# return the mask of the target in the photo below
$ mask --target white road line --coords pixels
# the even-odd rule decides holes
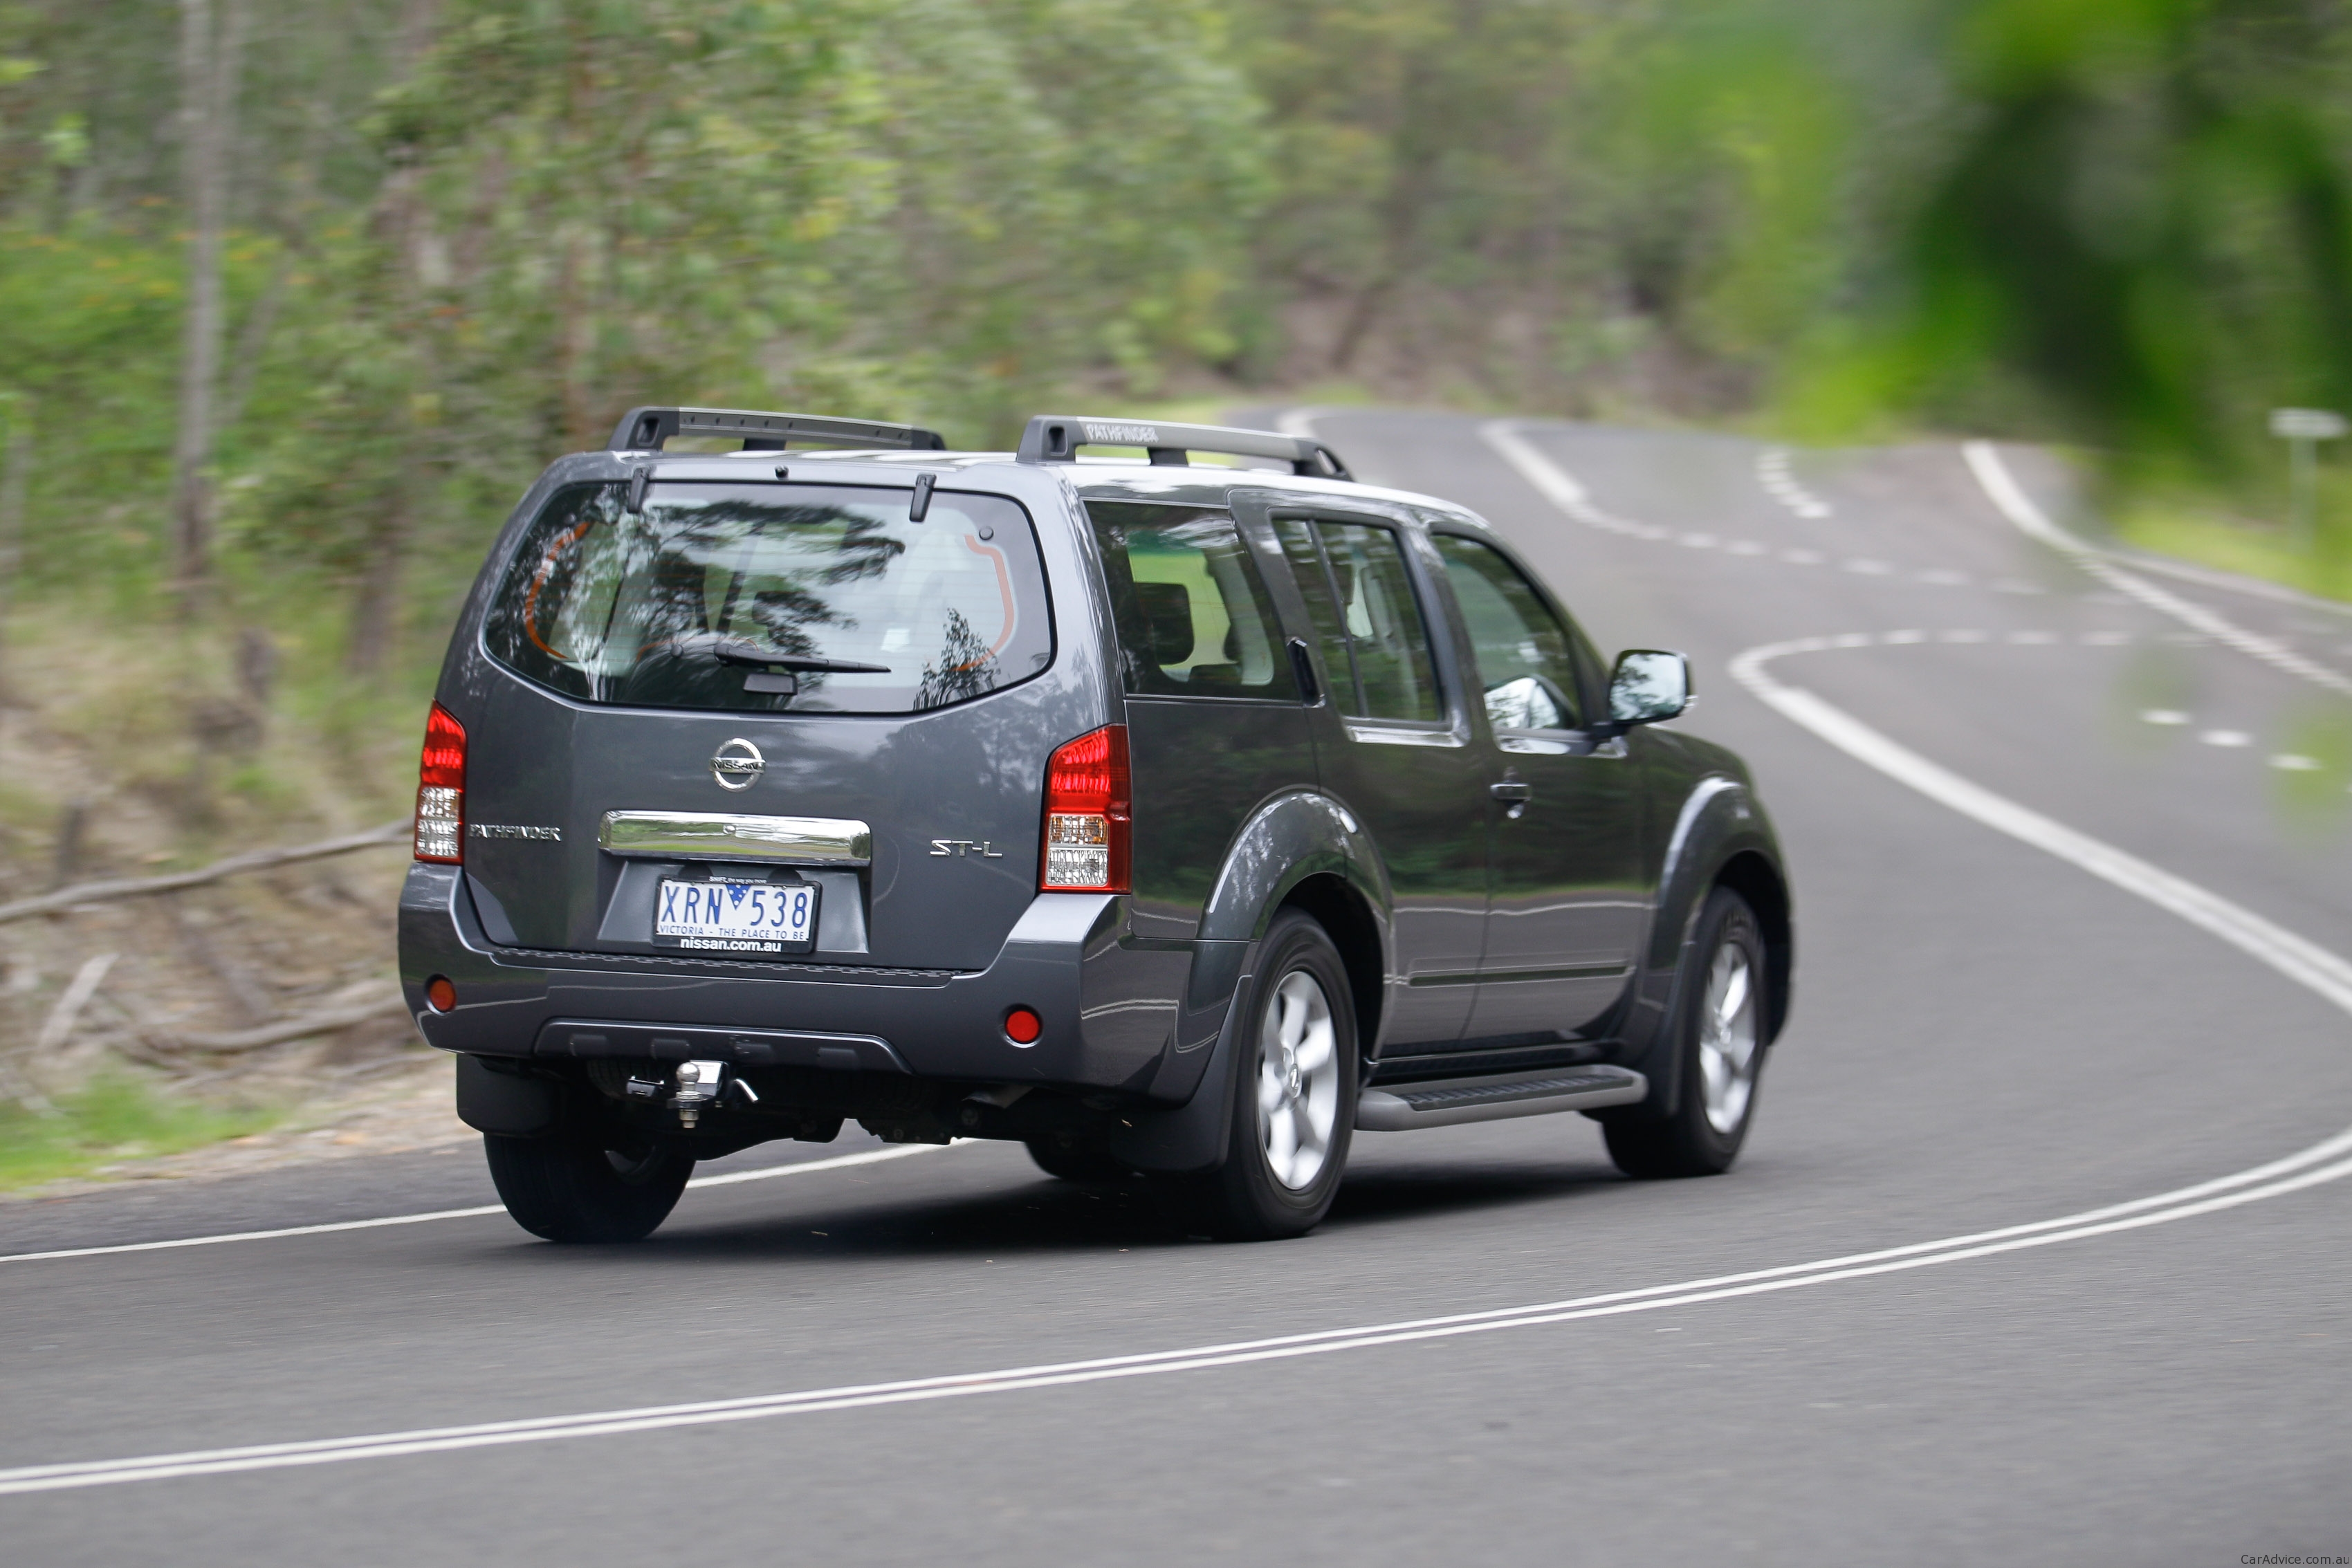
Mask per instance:
[[[1707,1303],[1957,1262],[2166,1224],[2305,1189],[2352,1175],[2352,1157],[2320,1163],[2352,1149],[2352,1131],[2285,1160],[2173,1193],[2037,1224],[1807,1264],[1517,1308],[1117,1357],[665,1406],[648,1406],[532,1419],[0,1470],[0,1496],[608,1436],[1087,1384],[1138,1376],[1199,1371]]]
[[[358,1220],[125,1244],[0,1255],[0,1264],[69,1259],[172,1249],[385,1228],[505,1214],[503,1205],[490,1205]],[[860,1166],[960,1145],[913,1145],[894,1146],[789,1165],[696,1178],[687,1183],[689,1189],[729,1186]]]
[[[1811,519],[1824,518],[1832,515],[1832,507],[1825,501],[1804,488],[1794,477],[1790,465],[1791,454],[1785,448],[1774,447],[1764,450],[1757,458],[1756,470],[1759,483],[1776,501],[1799,516]]]
[[[1481,439],[1558,509],[1582,525],[1622,536],[1654,541],[1672,539],[1692,549],[1723,548],[1728,554],[1762,558],[1768,548],[1756,541],[1741,540],[1725,544],[1715,535],[1682,532],[1614,515],[1596,504],[1581,483],[1528,440],[1523,431],[1528,422],[1506,419],[1486,422],[1478,428]],[[1797,492],[1802,505],[1774,489],[1769,451],[1759,462],[1759,475],[1780,499],[1804,517],[1832,516],[1828,504]],[[1286,411],[1276,422],[1283,433],[1312,437],[1314,422],[1338,411],[1325,408]],[[1967,574],[1946,569],[1912,570],[1911,580],[1937,586],[1964,586],[1970,581]],[[1864,557],[1843,561],[1843,570],[1864,576],[1895,576],[1900,569],[1890,563]],[[1791,566],[1826,565],[1827,558],[1820,551],[1798,547],[1779,549],[1778,559]],[[2026,594],[2043,592],[2037,585],[2010,580],[1989,585],[2000,591]],[[1778,452],[1785,479],[1786,452]]]
[[[2104,549],[2050,521],[2027,497],[2026,506],[2055,534],[2064,536],[2065,544],[2053,543],[2053,548],[2086,552],[2139,570],[2154,572],[2216,590],[2260,599],[2302,610],[2324,612],[2337,616],[2352,616],[2352,604],[2324,599],[2280,585],[2142,552]],[[1995,446],[1992,450],[1993,462],[2005,470]],[[2007,507],[1995,498],[2007,515]]]
[[[2243,629],[2212,610],[2174,593],[2121,568],[2085,541],[2055,524],[2023,490],[2006,465],[1993,444],[1980,440],[1966,443],[1962,452],[1969,469],[1994,507],[2019,530],[2068,558],[2084,571],[2115,589],[2219,642],[2277,669],[2346,695],[2352,695],[2352,677],[2315,663],[2274,640]]]
[[[2061,1218],[1888,1249],[1704,1280],[1515,1308],[1132,1355],[700,1403],[0,1470],[0,1495],[415,1455],[961,1397],[1223,1367],[1705,1303],[1970,1260],[2173,1222],[2306,1189],[2352,1174],[2352,1128],[2277,1160],[2182,1188]],[[1789,654],[1874,645],[1868,633],[1846,633],[1752,647],[1731,661],[1732,675],[1767,705],[1864,764],[1948,808],[2068,862],[2187,920],[2352,1014],[2352,963],[2217,894],[1951,773],[1808,692],[1776,681],[1765,665]]]
[[[1850,633],[1831,637],[1808,638],[1777,645],[1784,653],[1874,646],[1906,646],[1935,642],[1948,643],[1984,643],[1995,641],[1986,632],[1963,629],[1931,632],[1915,629],[1897,629],[1876,633]],[[2206,745],[2224,749],[2250,747],[2255,738],[2248,732],[2217,727],[2199,733],[2194,738]],[[2305,754],[2282,752],[2269,755],[2265,760],[2271,768],[2291,772],[2326,771],[2326,763]],[[2053,646],[2065,643],[2064,633],[2046,630],[2011,631],[2002,641],[2012,646]],[[2137,715],[2142,722],[2158,727],[2184,727],[2192,724],[2194,716],[2179,710],[2145,709]],[[2076,639],[2081,646],[2124,647],[2132,642],[2128,632],[2084,632]]]
[[[2004,516],[2026,534],[2057,550],[2120,593],[2197,629],[2193,632],[2170,634],[2166,640],[2192,647],[2215,639],[2288,673],[2352,696],[2352,678],[2315,663],[2280,643],[2236,626],[2221,615],[2120,569],[2089,544],[2054,524],[2021,488],[1990,442],[1965,443],[1962,453],[1980,486]],[[1521,434],[1521,421],[1492,421],[1480,427],[1481,437],[1548,500],[1576,521],[1622,534],[1658,538],[1667,531],[1605,512],[1574,476]],[[1987,585],[1996,591],[2037,596],[2046,591],[2039,585],[2014,579],[1999,579]],[[1881,561],[1856,559],[1844,562],[1846,571],[1874,575],[1893,570]],[[2085,645],[2121,645],[2128,633],[2100,632],[2082,634]],[[1824,558],[1811,550],[1783,549],[1780,558],[1792,564],[1821,564]],[[2011,642],[2023,643],[2057,640],[2055,632],[2011,632]],[[1944,642],[1981,641],[1981,633],[1945,632]],[[2223,747],[2249,744],[2251,738],[2205,738],[2207,743]],[[1920,573],[1922,581],[1937,574]]]
[[[1574,520],[1602,530],[1643,538],[1654,537],[1665,531],[1611,515],[1593,504],[1581,484],[1547,456],[1521,434],[1517,421],[1492,421],[1480,426],[1480,437],[1555,507]]]
[[[1765,671],[1770,660],[1819,648],[1824,640],[1811,639],[1752,648],[1733,659],[1729,672],[1744,686],[1777,711],[1875,769],[1961,814],[2060,858],[2181,917],[2352,1013],[2352,962],[2204,888],[1977,785],[1909,750],[1801,688],[1782,685]]]

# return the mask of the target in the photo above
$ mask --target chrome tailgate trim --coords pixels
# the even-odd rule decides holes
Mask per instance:
[[[617,810],[605,812],[599,830],[598,845],[612,855],[632,858],[708,860],[839,866],[864,866],[871,863],[872,832],[865,821],[697,812]]]

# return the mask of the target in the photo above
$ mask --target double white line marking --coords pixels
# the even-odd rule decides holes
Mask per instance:
[[[1234,1366],[1689,1306],[1962,1261],[2171,1222],[2295,1191],[2352,1172],[2352,1130],[2284,1160],[2173,1192],[2040,1222],[1819,1261],[1521,1307],[1129,1355],[714,1401],[83,1463],[26,1467],[0,1472],[0,1495],[289,1468],[643,1432],[1024,1391]]]

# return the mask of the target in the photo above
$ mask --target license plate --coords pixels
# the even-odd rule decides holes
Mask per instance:
[[[666,946],[726,951],[780,952],[813,945],[819,891],[814,883],[663,880],[654,924],[656,941]]]

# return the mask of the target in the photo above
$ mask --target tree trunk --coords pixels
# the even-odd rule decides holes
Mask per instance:
[[[396,469],[367,523],[354,589],[344,662],[348,674],[363,676],[376,673],[391,652],[397,616],[399,580],[423,459],[412,397],[403,413],[401,453]],[[394,322],[410,341],[410,384],[412,388],[430,383],[430,331],[417,273],[418,249],[424,226],[420,170],[411,167],[394,170],[378,197],[378,217],[385,242],[397,260],[392,286]]]
[[[181,0],[182,29],[180,57],[184,185],[190,223],[187,295],[173,467],[174,587],[184,615],[194,609],[210,569],[211,500],[208,476],[215,440],[213,402],[219,369],[224,323],[221,257],[228,194],[229,162],[245,18],[245,0],[223,0],[217,26],[212,0]]]
[[[0,477],[0,705],[16,701],[12,664],[5,653],[7,619],[16,599],[22,559],[22,546],[32,450],[30,397],[20,393],[6,402],[7,434]]]
[[[589,236],[584,224],[573,225],[565,239],[557,287],[558,307],[556,371],[559,386],[563,451],[580,451],[593,445],[594,422],[587,382],[594,340],[593,314],[586,300]]]
[[[1359,291],[1341,326],[1329,357],[1328,368],[1337,373],[1349,371],[1378,315],[1379,309],[1398,282],[1394,271],[1385,271]]]
[[[371,528],[364,549],[352,609],[351,632],[345,656],[346,671],[356,676],[371,675],[382,667],[391,654],[397,630],[401,574],[410,527],[415,473],[404,470]]]
[[[371,519],[353,592],[344,667],[352,676],[372,676],[392,657],[397,639],[404,557],[423,496],[428,462],[413,396],[406,410],[400,465],[380,512]],[[430,224],[421,166],[413,162],[414,150],[405,150],[377,194],[375,221],[395,260],[391,305],[403,335],[411,343],[411,391],[437,391],[437,357],[422,268]],[[439,0],[406,0],[392,60],[394,80],[408,80],[429,47],[438,17]]]
[[[234,428],[249,400],[291,279],[295,259],[295,250],[290,243],[282,246],[273,263],[270,277],[241,328],[228,371],[226,388],[219,401],[218,418],[222,428]]]

